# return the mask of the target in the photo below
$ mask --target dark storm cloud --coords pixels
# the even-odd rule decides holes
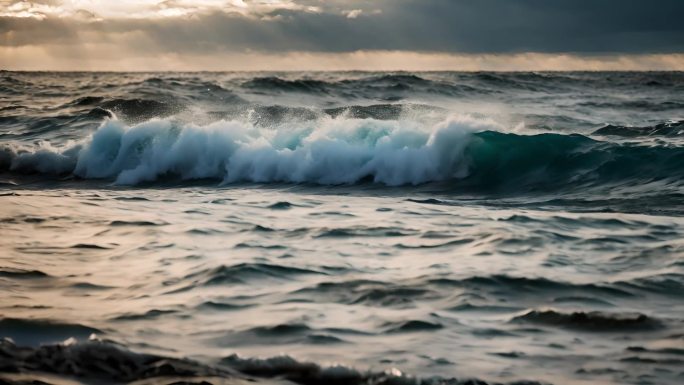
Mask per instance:
[[[319,6],[318,11],[280,9],[258,14],[241,14],[218,11],[174,18],[93,20],[85,18],[0,18],[0,45],[11,46],[57,44],[109,41],[118,36],[135,34],[136,38],[124,42],[143,49],[170,52],[195,52],[199,53],[248,50],[274,52],[289,51],[342,52],[361,50],[392,50],[461,53],[507,53],[530,52],[553,53],[684,53],[684,23],[680,22],[684,11],[684,0],[381,0],[377,1],[298,1],[300,5]]]
[[[71,43],[78,39],[78,35],[73,23],[62,19],[54,18],[39,20],[32,18],[0,17],[0,45],[11,46],[17,46],[38,44]]]

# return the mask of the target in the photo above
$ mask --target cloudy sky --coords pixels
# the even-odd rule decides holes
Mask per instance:
[[[671,69],[684,70],[684,0],[325,0],[102,0],[48,0],[30,1],[0,0],[0,67],[4,69],[49,70],[278,70],[345,69],[466,70]]]

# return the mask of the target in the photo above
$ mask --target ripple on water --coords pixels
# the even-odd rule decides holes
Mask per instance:
[[[269,209],[276,210],[287,210],[293,207],[293,206],[294,205],[289,202],[285,201],[281,201],[272,204],[268,206]]]
[[[271,326],[258,326],[239,331],[228,333],[230,334],[217,338],[212,338],[212,341],[220,346],[232,346],[269,344],[308,344],[321,345],[345,343],[344,340],[333,335],[327,329],[315,329],[304,323],[285,323]]]
[[[402,243],[394,245],[395,248],[402,249],[431,249],[442,248],[452,246],[459,246],[469,244],[476,240],[472,238],[465,238],[463,239],[457,239],[446,242],[444,242],[433,244],[406,244]]]
[[[357,227],[324,229],[320,231],[316,238],[338,238],[361,237],[400,237],[412,235],[416,233],[415,231],[400,228],[390,227],[375,227],[355,226]]]
[[[224,302],[214,301],[206,301],[197,305],[195,308],[204,311],[235,311],[255,306],[258,306],[255,304],[240,304]]]
[[[527,323],[551,326],[593,332],[609,332],[642,331],[656,330],[664,328],[664,324],[661,321],[643,314],[635,313],[607,313],[598,311],[565,313],[553,310],[531,310],[526,313],[512,318],[510,322],[517,323]]]
[[[616,285],[651,293],[655,293],[667,296],[681,297],[681,293],[684,293],[684,274],[671,273],[662,274],[637,278],[627,281],[619,281],[614,284]]]
[[[46,273],[39,270],[28,270],[12,268],[0,268],[0,277],[6,278],[17,279],[35,279],[46,278],[51,277]]]
[[[291,298],[296,298],[319,302],[329,302],[352,305],[360,305],[382,307],[395,307],[404,308],[414,306],[416,301],[435,299],[448,293],[441,294],[421,285],[399,285],[380,281],[366,280],[349,280],[336,282],[322,282],[312,286],[299,289],[289,294]]]
[[[207,286],[223,284],[244,284],[251,280],[266,279],[289,279],[292,277],[300,275],[327,275],[327,273],[321,271],[302,268],[292,266],[278,265],[263,263],[242,263],[228,266],[224,265],[207,269],[185,276],[183,280],[193,280],[197,284]]]
[[[71,248],[78,249],[82,249],[101,250],[108,250],[112,248],[96,244],[84,243],[80,243],[72,246],[71,247]]]
[[[426,332],[439,330],[443,328],[442,324],[435,322],[431,322],[423,320],[409,320],[407,321],[392,322],[382,325],[386,328],[384,333],[399,333],[422,332]]]
[[[140,197],[138,196],[136,197],[117,197],[113,198],[116,200],[123,201],[150,201],[150,199],[144,197]]]
[[[138,221],[120,220],[115,220],[109,223],[109,225],[114,227],[123,226],[131,226],[138,227],[143,226],[141,227],[148,226],[162,226],[168,224],[164,222],[143,221],[145,220]]]
[[[240,242],[233,247],[236,249],[254,249],[277,250],[285,250],[289,248],[286,246],[277,244],[273,245],[263,244],[251,242]]]
[[[522,294],[537,293],[544,294],[570,292],[575,293],[581,292],[612,296],[621,298],[630,297],[634,297],[633,293],[619,288],[612,284],[577,284],[538,277],[538,278],[519,277],[497,274],[489,276],[476,276],[458,280],[445,279],[431,280],[435,283],[447,284],[469,288],[490,288],[500,290],[500,293],[509,293],[514,296]]]
[[[134,321],[155,320],[166,315],[175,314],[179,313],[179,310],[166,309],[152,309],[143,313],[125,313],[114,317],[109,320],[116,321]]]

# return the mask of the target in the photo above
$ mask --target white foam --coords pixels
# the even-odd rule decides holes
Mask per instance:
[[[185,179],[216,178],[228,183],[241,181],[260,182],[301,182],[323,184],[348,184],[367,178],[389,185],[417,184],[466,176],[468,167],[464,152],[473,131],[501,129],[495,123],[463,117],[452,117],[431,127],[426,127],[416,121],[385,121],[369,119],[328,118],[310,122],[289,123],[267,128],[236,121],[219,121],[203,126],[158,119],[131,126],[114,119],[105,121],[91,137],[80,143],[61,149],[46,144],[32,152],[23,152],[13,157],[11,169],[23,169],[31,167],[36,171],[61,173],[72,169],[75,175],[85,178],[114,178],[117,184],[129,185],[155,180],[161,176],[172,174]]]

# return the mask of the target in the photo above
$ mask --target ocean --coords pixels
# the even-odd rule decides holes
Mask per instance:
[[[482,72],[88,73],[4,72],[0,76],[0,339],[0,383],[100,384],[105,383],[166,384],[367,384],[682,384],[684,374],[684,72]]]

